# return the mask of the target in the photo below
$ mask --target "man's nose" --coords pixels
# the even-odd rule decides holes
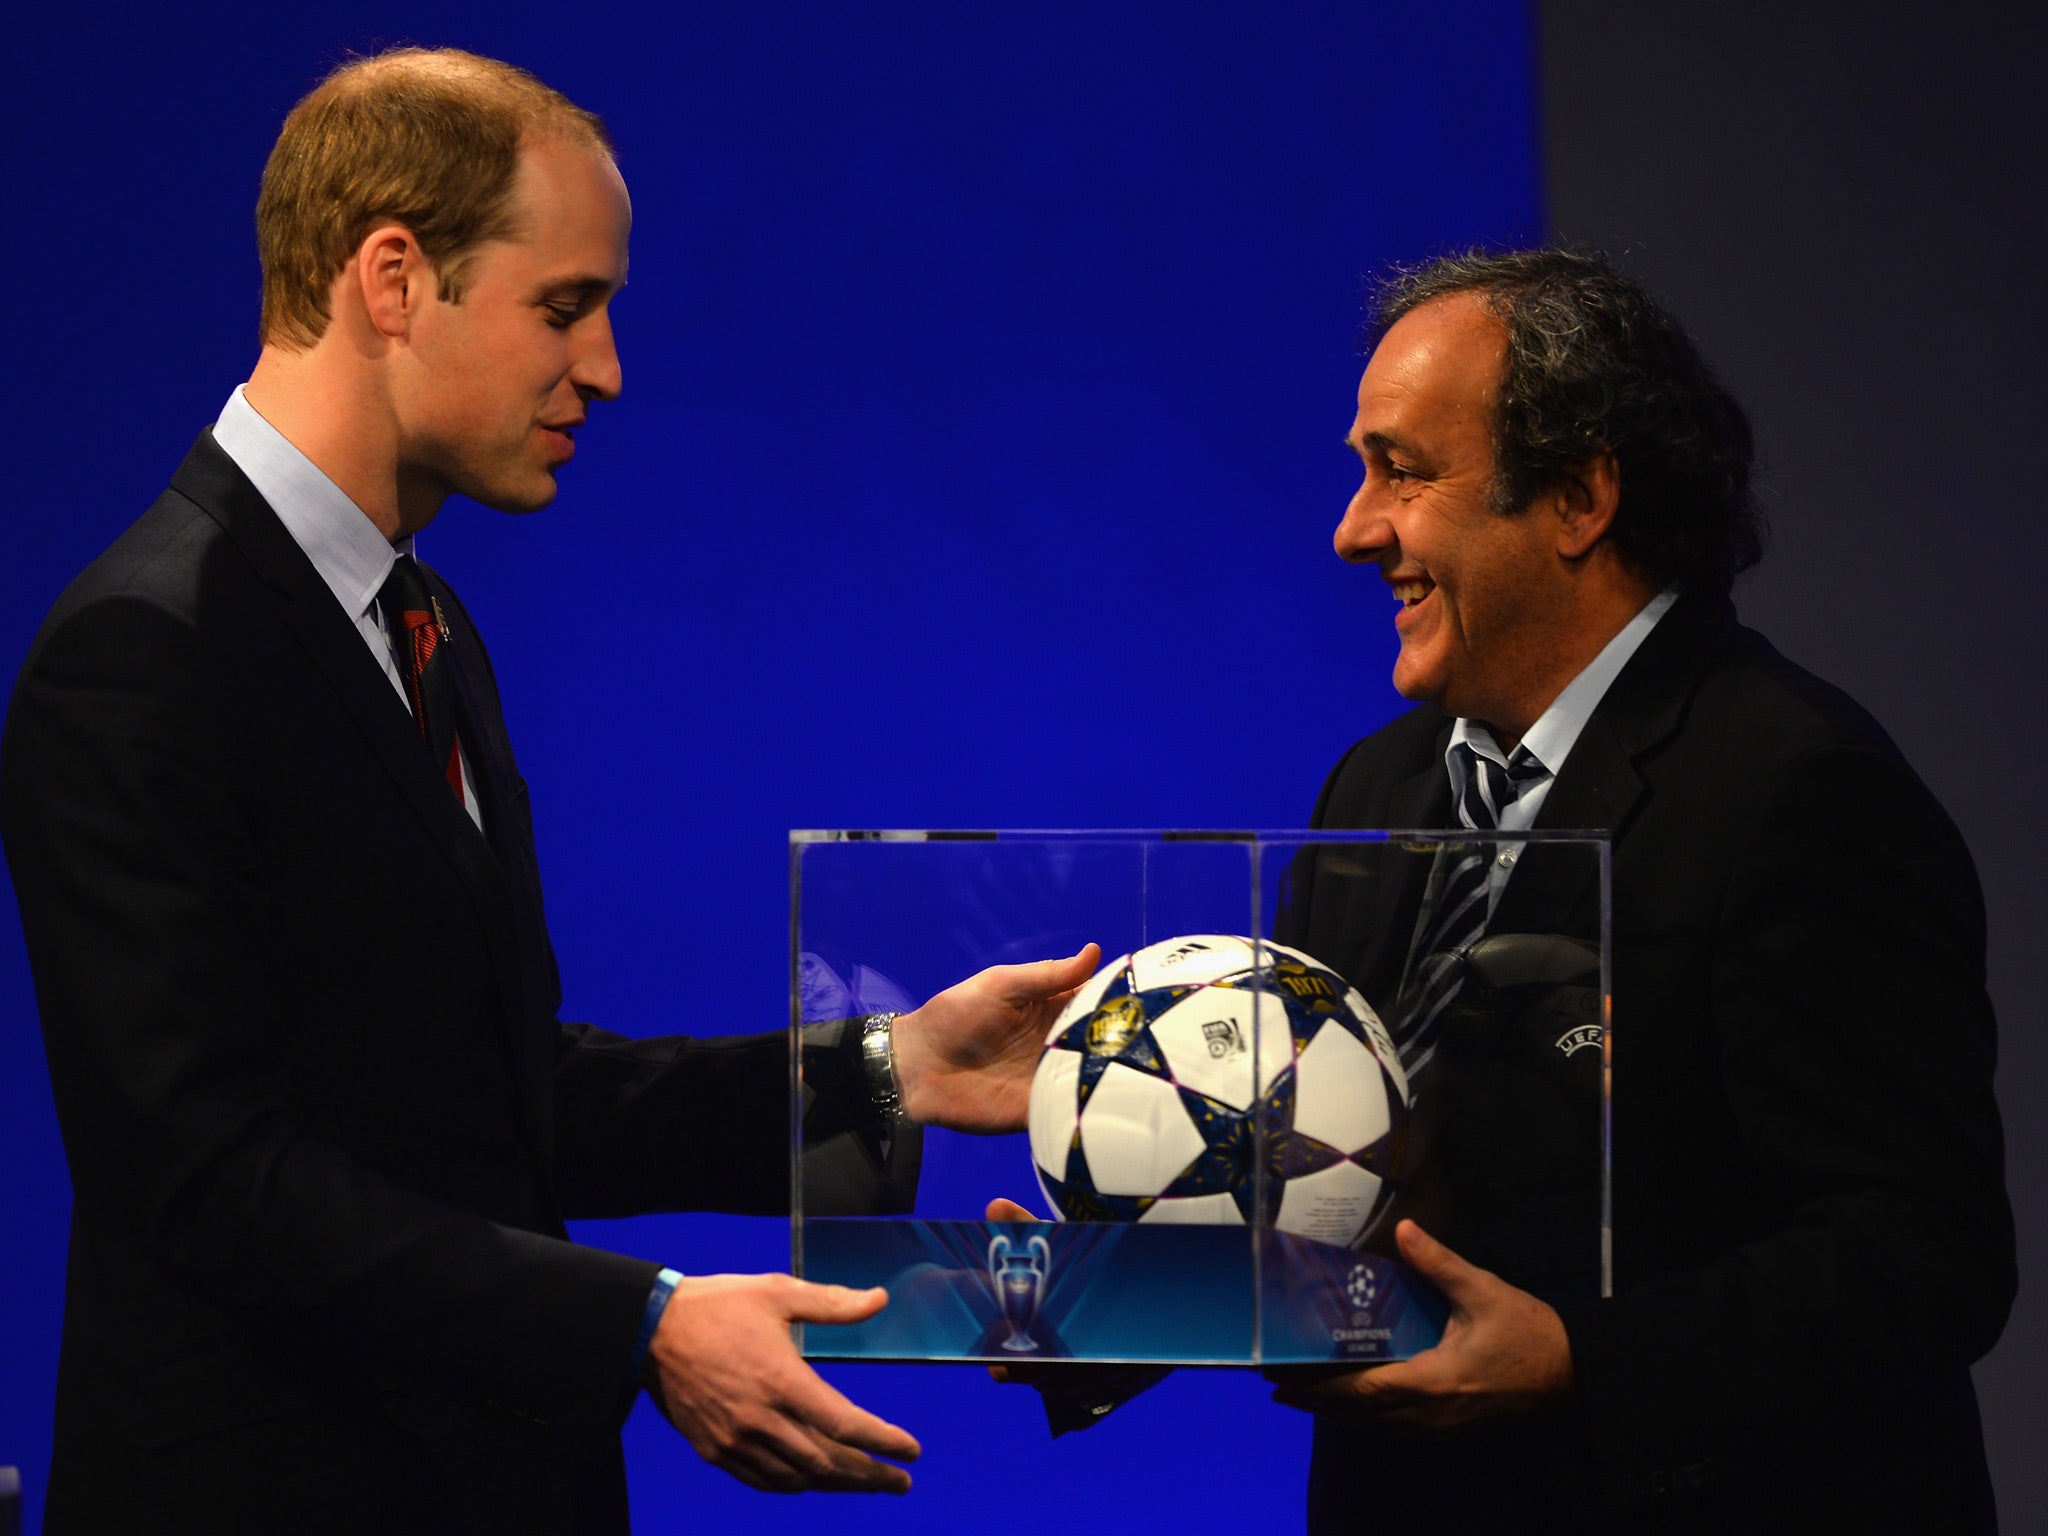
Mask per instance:
[[[1349,503],[1334,532],[1332,542],[1336,554],[1347,562],[1358,563],[1376,561],[1394,545],[1391,530],[1385,519],[1370,504],[1362,489]]]
[[[622,388],[622,370],[608,313],[600,313],[589,317],[581,340],[582,346],[571,368],[571,379],[582,396],[610,401],[617,398]]]

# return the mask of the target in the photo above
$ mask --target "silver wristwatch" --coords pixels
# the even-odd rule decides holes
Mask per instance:
[[[895,1011],[868,1014],[862,1019],[860,1029],[860,1049],[866,1084],[873,1104],[886,1126],[895,1123],[902,1115],[901,1098],[892,1041],[892,1025],[899,1016]]]

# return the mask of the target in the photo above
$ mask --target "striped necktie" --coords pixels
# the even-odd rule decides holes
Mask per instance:
[[[1489,914],[1489,871],[1496,849],[1491,839],[1445,844],[1432,875],[1434,898],[1427,906],[1427,925],[1392,1035],[1411,1083],[1427,1066],[1435,1050],[1443,1017],[1463,982],[1465,952],[1484,935]],[[1496,830],[1507,807],[1525,791],[1548,777],[1549,770],[1524,747],[1516,746],[1505,767],[1464,740],[1453,744],[1465,770],[1456,798],[1460,825],[1479,832]]]

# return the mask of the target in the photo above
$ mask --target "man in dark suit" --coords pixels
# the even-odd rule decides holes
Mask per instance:
[[[1469,1238],[1402,1224],[1402,1256],[1442,1286],[1454,1308],[1441,1345],[1403,1364],[1282,1382],[1278,1399],[1316,1413],[1311,1530],[1991,1530],[1996,1523],[1967,1366],[1996,1340],[2015,1286],[1976,876],[1957,830],[1869,716],[1736,623],[1728,586],[1760,554],[1748,425],[1680,328],[1631,281],[1600,260],[1557,251],[1448,258],[1390,284],[1350,438],[1366,473],[1334,536],[1341,557],[1377,567],[1399,605],[1396,689],[1422,705],[1349,750],[1323,787],[1318,827],[1445,827],[1482,783],[1492,804],[1472,826],[1597,829],[1612,837],[1613,1297],[1597,1295],[1597,1183],[1574,1195],[1579,1222],[1557,1239],[1587,1262],[1560,1267],[1548,1241],[1477,1222]],[[1580,1150],[1536,1145],[1507,1098],[1479,1119],[1457,1088],[1550,1040],[1513,1038],[1527,1010],[1471,968],[1440,1013],[1415,1006],[1429,957],[1409,958],[1413,937],[1442,933],[1422,868],[1392,880],[1331,848],[1302,862],[1279,935],[1341,966],[1390,1017],[1462,1191],[1483,1205],[1537,1157],[1596,1170],[1597,1101]],[[1598,934],[1598,881],[1536,845],[1485,878],[1481,932]]]
[[[626,1518],[617,1429],[642,1383],[702,1455],[757,1487],[902,1491],[917,1442],[833,1392],[795,1354],[789,1323],[864,1318],[887,1298],[773,1276],[690,1276],[567,1242],[564,1217],[687,1207],[783,1210],[790,1185],[788,1037],[634,1041],[562,1023],[527,807],[487,657],[462,605],[410,546],[453,491],[512,512],[546,506],[589,407],[621,388],[607,304],[625,278],[630,207],[601,123],[520,71],[463,53],[402,50],[340,69],[292,112],[266,171],[259,210],[266,339],[256,367],[155,505],[59,598],[22,671],[0,753],[0,819],[22,912],[75,1195],[48,1529],[622,1531]],[[1059,999],[1093,964],[1087,951],[1069,961],[988,971],[916,1009],[813,1044],[841,1064],[835,1122],[881,1128],[896,1114],[971,1130],[1020,1127],[1038,1041]],[[883,1136],[841,1147],[884,1199]]]

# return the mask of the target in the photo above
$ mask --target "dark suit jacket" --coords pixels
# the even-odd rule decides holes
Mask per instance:
[[[543,918],[527,803],[482,645],[454,594],[428,573],[446,611],[488,840],[438,777],[402,701],[309,563],[247,479],[203,436],[163,497],[65,592],[39,634],[12,701],[0,763],[0,820],[21,906],[75,1196],[48,1529],[616,1531],[626,1520],[617,1430],[630,1401],[628,1360],[657,1265],[569,1244],[563,1218],[693,1206],[763,1212],[787,1209],[787,1038],[632,1041],[556,1021],[560,988]]]
[[[1961,835],[1874,722],[1844,696],[1785,661],[1717,596],[1690,592],[1669,613],[1611,687],[1552,787],[1537,825],[1611,833],[1614,1299],[1561,1294],[1581,1397],[1571,1414],[1435,1442],[1399,1441],[1319,1423],[1311,1488],[1311,1528],[1343,1530],[1419,1518],[1427,1529],[1729,1529],[1989,1530],[1990,1492],[1967,1366],[1996,1340],[2015,1287],[2012,1222],[2003,1187],[1981,896]],[[1422,878],[1346,879],[1326,856],[1300,869],[1281,935],[1341,966],[1377,1004],[1389,1000],[1415,920]],[[1314,814],[1318,827],[1430,827],[1453,820],[1443,761],[1451,720],[1423,707],[1354,746],[1328,779]],[[1598,932],[1598,883],[1531,848],[1503,893],[1494,928]],[[1507,1243],[1470,1256],[1513,1281],[1548,1258]],[[1501,1137],[1493,1176],[1510,1183],[1529,1149]]]

